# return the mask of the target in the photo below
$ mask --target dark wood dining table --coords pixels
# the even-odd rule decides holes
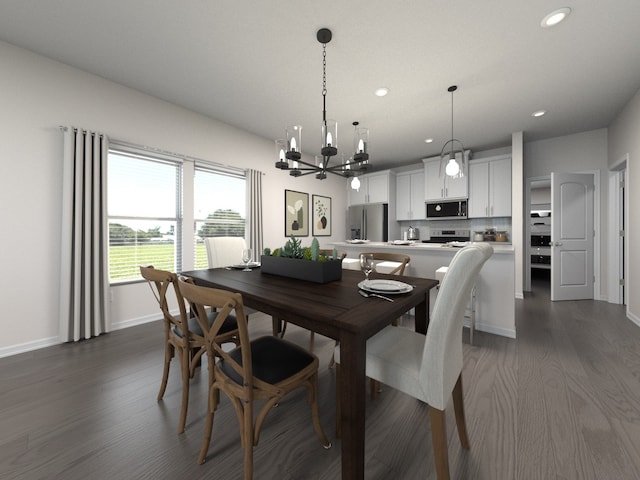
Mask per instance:
[[[415,307],[415,330],[426,334],[429,318],[429,291],[438,284],[438,280],[404,276],[401,280],[413,286],[413,290],[408,293],[392,295],[393,302],[373,297],[365,298],[359,294],[357,284],[364,279],[362,272],[343,270],[341,280],[320,284],[262,273],[258,267],[250,272],[234,269],[219,268],[188,271],[181,274],[193,278],[196,284],[241,293],[247,306],[270,315],[275,319],[283,320],[339,341],[341,346],[341,380],[339,385],[342,429],[342,480],[365,480],[365,359],[367,339],[374,335],[410,309]],[[373,274],[371,278],[382,278],[398,280],[397,276]]]

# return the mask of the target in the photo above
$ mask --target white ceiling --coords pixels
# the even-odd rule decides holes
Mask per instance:
[[[640,87],[640,0],[395,0],[179,0],[0,0],[0,39],[225,122],[269,139],[283,138],[285,125],[303,124],[303,150],[314,155],[319,148],[322,105],[322,45],[316,41],[316,31],[323,26],[333,30],[333,39],[327,46],[327,116],[339,121],[339,151],[347,153],[352,149],[352,121],[370,128],[371,161],[376,169],[415,163],[424,157],[437,155],[451,134],[451,97],[446,88],[453,84],[460,86],[454,96],[454,132],[467,148],[475,151],[510,145],[511,132],[524,131],[525,142],[606,127]],[[573,8],[568,20],[553,28],[541,29],[541,17],[564,5]],[[379,85],[390,88],[389,96],[380,99],[372,94]],[[543,118],[532,118],[531,113],[541,108],[549,112]],[[428,136],[435,140],[430,146],[423,142]]]

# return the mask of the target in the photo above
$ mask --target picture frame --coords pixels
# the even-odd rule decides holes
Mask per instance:
[[[290,190],[285,190],[284,214],[285,226],[285,236],[289,238],[292,234],[296,237],[305,237],[309,236],[309,194],[307,193]]]
[[[331,205],[332,201],[330,197],[313,194],[312,197],[312,228],[313,236],[331,236],[332,212]]]

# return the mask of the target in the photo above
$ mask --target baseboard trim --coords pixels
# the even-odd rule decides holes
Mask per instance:
[[[633,314],[629,312],[628,307],[627,309],[627,318],[628,318],[635,324],[639,327],[640,327],[640,318]]]
[[[476,323],[475,331],[480,331],[506,337],[514,339],[516,338],[516,332],[515,328],[511,329],[489,325]]]
[[[2,358],[20,354],[56,345],[61,343],[58,337],[51,337],[21,344],[4,347],[0,348],[0,358]]]
[[[0,358],[8,357],[64,343],[59,340],[59,337],[51,337],[6,347],[0,347]],[[159,320],[163,317],[159,314],[154,314],[114,323],[112,323],[110,331],[114,331],[131,327]]]

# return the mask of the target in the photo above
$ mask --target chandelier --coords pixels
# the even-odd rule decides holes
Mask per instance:
[[[338,141],[337,122],[326,118],[326,45],[332,40],[332,32],[325,27],[317,31],[317,40],[323,45],[322,62],[322,91],[323,103],[321,133],[321,145],[320,154],[315,156],[315,164],[302,160],[302,140],[301,136],[302,126],[296,125],[285,127],[286,139],[275,140],[277,159],[275,167],[282,170],[289,170],[290,175],[296,177],[312,174],[318,179],[322,180],[326,178],[328,173],[334,174],[347,178],[355,177],[360,172],[366,171],[369,167],[368,140],[369,132],[367,128],[359,127],[359,122],[353,122],[354,130],[354,154],[349,158],[345,158],[344,154],[340,154],[339,161],[332,161],[332,157],[338,157]]]
[[[444,165],[445,175],[456,178],[465,176],[466,170],[466,161],[464,151],[464,147],[461,141],[453,137],[453,93],[457,90],[457,86],[453,85],[448,88],[448,90],[451,94],[451,139],[444,144],[440,154],[441,159],[440,168],[440,175],[442,178],[442,170]],[[456,156],[459,156],[460,163],[459,165]]]

